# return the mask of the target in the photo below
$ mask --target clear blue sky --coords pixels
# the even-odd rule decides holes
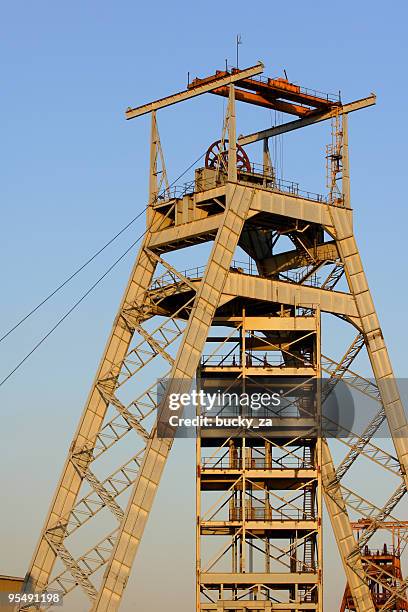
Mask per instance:
[[[352,201],[360,247],[397,375],[408,375],[405,353],[408,331],[399,321],[406,315],[407,213],[406,203],[407,133],[405,111],[408,88],[406,75],[408,10],[405,2],[354,1],[305,3],[247,2],[202,3],[186,2],[54,2],[42,0],[22,3],[1,2],[0,28],[2,144],[1,148],[2,262],[1,332],[9,327],[146,205],[148,146],[148,118],[125,122],[123,109],[185,88],[187,74],[205,76],[235,59],[235,35],[241,32],[240,63],[247,66],[263,59],[268,76],[282,75],[285,68],[291,81],[325,91],[341,91],[345,101],[377,92],[378,106],[350,117]],[[132,261],[130,255],[16,375],[2,389],[3,492],[8,491],[2,503],[1,540],[5,541],[0,573],[24,574],[115,311]],[[159,124],[171,179],[175,177],[217,138],[220,128],[224,101],[209,96],[159,113]],[[63,293],[0,346],[0,374],[5,374],[130,242],[144,230],[140,221]],[[284,177],[298,181],[308,190],[324,192],[324,146],[328,139],[328,127],[312,127],[303,141],[290,134],[283,140]],[[187,524],[191,507],[165,495],[178,484],[173,478],[159,495],[158,503],[166,503],[178,525]],[[251,112],[238,106],[238,133],[268,126],[272,118],[264,111]],[[154,547],[142,550],[146,557],[159,547],[160,522],[157,508],[148,535]],[[192,478],[183,460],[184,446],[172,460],[182,480]],[[147,600],[148,571],[143,570],[141,583]],[[172,556],[162,551],[162,570]],[[185,552],[193,549],[180,528],[179,537],[186,540]],[[136,600],[135,590],[130,590],[129,605]],[[156,604],[166,599],[156,592]],[[169,534],[161,534],[165,542],[170,545]]]

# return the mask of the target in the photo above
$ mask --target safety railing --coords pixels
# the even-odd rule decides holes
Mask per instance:
[[[305,278],[305,272],[300,272],[292,270],[287,271],[279,274],[279,279],[297,284],[301,284],[318,288],[321,286],[321,277],[315,273]]]
[[[260,82],[266,85],[276,84],[278,87],[280,82],[282,90],[286,90],[290,93],[299,93],[314,97],[328,102],[340,104],[341,100],[340,92],[338,93],[330,93],[324,92],[314,89],[301,86],[295,83],[289,83],[281,77],[275,77],[269,78],[261,75],[251,76],[251,80]],[[232,72],[236,69],[232,68]]]
[[[255,507],[253,506],[249,506],[245,508],[245,519],[255,521],[297,521],[314,520],[315,517],[311,511],[305,511],[291,507],[286,506],[282,509],[276,509],[268,505]],[[243,509],[242,507],[234,507],[229,509],[229,521],[242,521],[244,516]]]
[[[292,181],[275,177],[272,174],[268,169],[259,164],[251,163],[251,170],[239,169],[238,174],[238,181],[252,185],[256,184],[264,189],[275,192],[294,196],[320,203],[330,203],[330,199],[328,195],[324,195],[300,188],[299,183]],[[171,187],[162,191],[158,196],[156,206],[169,202],[175,199],[181,199],[185,196],[222,186],[227,182],[227,173],[220,171],[215,175],[209,177],[191,181]]]
[[[222,355],[216,354],[206,355],[202,355],[201,360],[201,366],[228,367],[242,367],[242,360],[239,353],[236,354],[230,354]],[[246,367],[284,367],[285,365],[282,355],[277,352],[271,352],[270,354],[260,357],[254,354],[246,353],[245,363]]]
[[[230,268],[230,271],[243,274],[256,275],[258,274],[256,264],[251,260],[247,262],[243,262],[238,260],[232,260]],[[175,274],[169,272],[160,276],[160,278],[156,279],[152,282],[151,289],[158,289],[174,283],[175,281],[184,282]],[[206,267],[204,266],[196,266],[178,272],[182,275],[190,280],[197,280],[203,277]]]
[[[395,556],[399,556],[401,552],[401,546],[393,546],[395,545],[385,543],[381,548],[373,549],[375,548],[369,548],[366,544],[361,550],[361,554],[365,557]]]
[[[251,171],[240,169],[238,173],[238,180],[245,182],[254,183],[254,178],[258,178],[259,186],[272,191],[295,196],[314,201],[328,203],[328,197],[308,190],[301,189],[298,182],[288,180],[280,178],[274,176],[270,169],[260,164],[250,162]]]
[[[307,461],[293,455],[289,455],[284,457],[269,460],[264,457],[260,457],[246,458],[245,463],[245,469],[257,470],[274,469],[282,470],[285,469],[312,469],[312,465]],[[238,470],[243,469],[243,460],[239,457],[234,457],[225,456],[221,457],[202,457],[202,470],[208,469],[215,470]]]

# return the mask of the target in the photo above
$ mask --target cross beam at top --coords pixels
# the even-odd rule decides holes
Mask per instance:
[[[308,116],[263,130],[246,135],[239,136],[238,143],[243,146],[262,140],[266,138],[272,137],[317,123],[333,118],[338,113],[345,114],[371,106],[376,104],[376,98],[375,94],[371,94],[370,96],[347,104],[335,107],[327,111],[312,114]]]
[[[214,76],[207,79],[203,79],[197,86],[191,86],[186,90],[141,106],[134,108],[128,108],[125,114],[126,119],[131,119],[157,110],[183,101],[231,84],[262,73],[265,67],[260,61],[257,65],[241,70],[234,71],[233,73],[218,72]]]

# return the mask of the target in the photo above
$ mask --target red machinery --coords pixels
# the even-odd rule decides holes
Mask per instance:
[[[397,596],[398,594],[406,596],[401,568],[401,555],[405,542],[401,545],[402,540],[406,540],[406,536],[408,532],[408,521],[403,522],[386,521],[378,525],[379,529],[385,529],[392,534],[392,541],[390,545],[384,543],[381,549],[370,549],[367,544],[362,550],[362,560],[369,579],[369,584],[376,610],[381,610],[389,612],[399,612],[408,611],[408,603]],[[348,585],[346,585],[341,606],[340,612],[352,611],[356,610]],[[357,541],[365,531],[373,523],[368,519],[361,519],[351,525],[357,533]]]

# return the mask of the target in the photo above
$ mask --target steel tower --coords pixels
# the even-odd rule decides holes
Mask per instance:
[[[399,602],[407,602],[406,580],[391,578],[377,560],[362,553],[377,529],[387,529],[387,516],[394,526],[400,522],[392,513],[406,492],[408,460],[408,426],[354,235],[349,183],[348,113],[375,104],[375,95],[343,105],[339,98],[296,86],[283,79],[261,78],[262,63],[244,70],[226,69],[206,78],[193,80],[185,91],[127,111],[127,119],[151,113],[149,200],[146,231],[62,472],[26,578],[26,590],[62,589],[66,596],[77,587],[85,592],[92,612],[115,611],[119,607],[173,441],[157,435],[157,417],[162,401],[196,376],[266,385],[277,377],[307,385],[326,375],[321,394],[324,401],[341,380],[377,403],[377,412],[361,432],[343,429],[338,442],[347,451],[336,467],[328,439],[304,431],[290,439],[278,433],[211,436],[201,429],[197,442],[197,611],[323,610],[323,586],[329,587],[332,576],[324,574],[323,541],[324,506],[346,575],[347,595],[341,608],[366,612],[398,609]],[[196,170],[193,183],[169,188],[157,126],[157,110],[208,92],[228,99],[225,128],[220,140],[208,149],[204,167]],[[275,175],[268,144],[275,136],[327,120],[332,121],[332,140],[327,152],[328,196],[305,192]],[[371,502],[348,486],[346,477],[362,458],[395,482],[394,493],[380,504]],[[236,138],[236,100],[293,115],[296,119],[265,130]],[[324,356],[321,349],[328,314],[355,330],[355,337],[340,360]],[[168,262],[167,253],[209,242],[212,247],[203,267],[181,272]],[[375,381],[362,378],[351,369],[353,360],[366,349]],[[168,380],[158,397],[154,362],[168,363]],[[386,422],[395,451],[379,447],[374,435]],[[259,141],[264,147],[261,166],[251,164],[246,147]],[[367,520],[363,535],[356,541],[351,520]],[[235,263],[237,248],[248,255],[248,263]],[[379,607],[372,592],[377,586],[385,594]],[[108,474],[106,466],[114,462],[117,467]],[[408,539],[401,522],[402,541]]]
[[[252,610],[322,610],[321,560],[322,556],[322,519],[321,440],[307,431],[278,428],[284,421],[276,419],[272,432],[261,426],[242,432],[230,430],[202,428],[197,444],[198,461],[197,480],[197,609],[206,612],[219,609]],[[203,357],[199,375],[209,383],[214,376],[229,389],[238,387],[250,392],[251,388],[267,390],[271,377],[278,379],[287,396],[294,390],[303,389],[320,378],[320,316],[318,308],[306,316],[293,316],[293,309],[288,307],[273,314],[262,313],[265,305],[247,302],[241,316],[228,316],[228,323],[237,326],[238,338],[230,334],[222,340],[228,343],[229,351]],[[206,544],[210,536],[227,539],[212,559],[204,559]],[[302,398],[295,398],[309,414],[313,414],[309,393]],[[217,499],[203,508],[207,493],[217,491]],[[286,422],[292,417],[299,423],[298,415],[290,416],[285,409]],[[213,322],[225,325],[224,316]]]

